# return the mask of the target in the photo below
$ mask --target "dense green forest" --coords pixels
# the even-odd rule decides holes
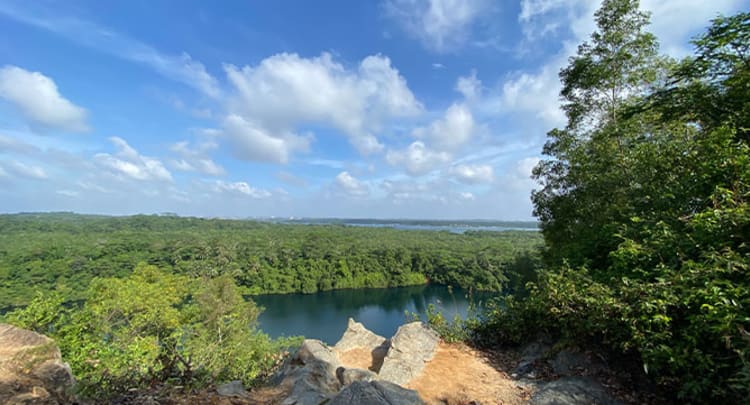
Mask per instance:
[[[304,292],[349,288],[402,286],[434,282],[479,290],[500,291],[542,244],[539,232],[468,232],[464,234],[428,231],[409,231],[381,228],[350,227],[341,225],[288,225],[254,221],[187,218],[168,216],[101,217],[69,214],[19,214],[0,216],[0,308],[27,304],[36,291],[58,290],[69,300],[83,300],[88,286],[95,277],[125,277],[141,262],[191,277],[230,275],[246,294]]]
[[[714,19],[706,32],[694,40],[694,55],[678,62],[659,54],[657,39],[648,32],[649,14],[639,11],[637,0],[607,0],[596,13],[597,29],[560,72],[562,106],[568,117],[567,126],[549,131],[544,159],[533,172],[541,187],[532,196],[545,240],[545,269],[523,299],[510,299],[491,314],[483,328],[487,339],[507,343],[520,342],[541,333],[633,357],[652,379],[687,402],[747,403],[750,385],[750,12]]]

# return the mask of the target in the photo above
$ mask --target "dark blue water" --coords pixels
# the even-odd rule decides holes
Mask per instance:
[[[253,297],[254,302],[266,308],[259,318],[260,328],[273,337],[302,335],[308,338],[319,339],[329,344],[335,344],[346,328],[349,316],[363,323],[367,328],[384,337],[390,337],[406,320],[405,312],[424,314],[429,304],[433,304],[447,318],[452,319],[455,314],[465,317],[469,306],[466,290],[437,285],[418,286],[378,289],[358,289],[329,291],[309,294],[260,295]],[[492,294],[482,293],[473,293],[471,299],[475,302],[486,300]]]

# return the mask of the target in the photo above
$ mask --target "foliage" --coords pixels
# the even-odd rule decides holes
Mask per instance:
[[[226,276],[210,280],[200,280],[163,271],[154,266],[142,263],[126,278],[96,278],[90,285],[87,298],[80,308],[62,306],[60,296],[54,293],[47,297],[39,295],[26,307],[7,314],[6,320],[19,326],[47,334],[56,340],[66,361],[70,363],[82,394],[102,398],[133,388],[146,387],[159,381],[199,386],[214,382],[239,379],[249,384],[268,373],[280,362],[282,350],[294,343],[295,339],[275,341],[255,329],[255,322],[260,310],[251,302],[243,299],[231,278]]]
[[[499,291],[507,286],[507,269],[517,255],[535,251],[542,241],[539,232],[527,231],[451,233],[326,225],[280,224],[241,220],[227,220],[155,216],[105,217],[63,214],[0,215],[0,309],[28,304],[36,291],[59,290],[66,301],[84,300],[87,287],[95,277],[126,277],[139,262],[146,262],[182,275],[211,278],[225,274],[231,276],[245,294],[312,292],[349,288],[407,286],[430,282],[459,286],[476,290]]]
[[[547,333],[575,342],[590,342],[640,358],[645,372],[682,398],[703,402],[713,398],[735,403],[750,394],[748,367],[750,352],[750,207],[750,146],[747,134],[750,127],[750,64],[747,58],[750,34],[750,13],[717,18],[705,34],[695,40],[696,55],[672,66],[653,54],[656,45],[644,31],[647,21],[635,0],[606,0],[597,14],[597,31],[561,73],[564,106],[569,117],[567,128],[552,130],[544,151],[549,157],[534,170],[542,188],[533,194],[534,208],[542,223],[547,271],[537,274],[538,280],[530,284],[527,299],[511,298],[493,308],[477,331],[486,342],[519,342],[529,335]]]
[[[424,320],[428,326],[437,332],[444,341],[449,343],[464,342],[470,342],[474,337],[474,331],[480,327],[481,323],[480,319],[482,311],[479,307],[483,304],[474,301],[470,294],[467,298],[469,302],[469,307],[465,318],[462,318],[457,312],[449,321],[443,314],[434,304],[428,304],[424,314],[413,313],[405,312],[407,321],[417,321]],[[453,293],[449,286],[449,291],[452,297]]]

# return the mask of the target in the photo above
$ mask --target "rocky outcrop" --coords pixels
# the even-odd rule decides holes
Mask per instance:
[[[613,398],[607,390],[598,382],[592,378],[584,377],[566,377],[545,383],[531,396],[530,405],[581,405],[585,404],[600,405],[621,405],[621,402]]]
[[[289,394],[282,404],[287,405],[316,405],[333,397],[341,388],[341,384],[336,376],[336,369],[341,366],[333,350],[320,341],[306,339],[294,355],[290,357],[275,377],[276,382],[289,388]]]
[[[331,405],[348,405],[352,404],[365,405],[405,405],[422,404],[423,402],[415,391],[406,389],[398,385],[385,381],[375,381],[369,382],[359,381],[355,381],[345,388],[328,403]]]
[[[581,405],[585,404],[608,405],[618,405],[623,403],[613,397],[611,393],[594,377],[602,373],[606,373],[607,367],[602,361],[591,353],[568,348],[560,350],[554,350],[548,342],[536,341],[525,346],[521,351],[521,358],[511,375],[523,385],[530,387],[533,392],[529,403],[533,405]]]
[[[64,404],[73,402],[72,392],[74,380],[70,367],[62,361],[60,352],[54,341],[40,334],[5,324],[0,324],[0,403],[7,404]]]
[[[354,350],[365,350],[369,352],[371,357],[370,371],[379,372],[382,366],[385,357],[390,347],[390,340],[376,334],[369,330],[362,324],[357,322],[353,319],[349,318],[347,328],[343,334],[341,339],[334,345],[334,350],[339,353],[342,353]]]
[[[391,344],[378,374],[380,379],[399,384],[405,384],[420,374],[426,363],[433,358],[440,339],[438,334],[422,322],[413,322],[401,326],[391,340]]]
[[[272,382],[286,389],[288,393],[281,404],[288,405],[353,404],[392,405],[423,404],[416,391],[403,388],[389,378],[397,378],[402,384],[424,367],[424,362],[430,359],[437,344],[437,335],[425,326],[418,322],[406,325],[400,329],[391,341],[368,330],[361,324],[350,319],[349,324],[340,341],[332,348],[317,340],[305,340],[297,352],[290,357],[274,378]],[[381,372],[343,365],[338,355],[350,351],[364,351],[373,354],[373,363],[377,364],[377,355],[384,367],[388,363],[389,374],[383,376]],[[389,342],[397,342],[396,350]],[[406,351],[413,351],[414,356],[407,355]]]

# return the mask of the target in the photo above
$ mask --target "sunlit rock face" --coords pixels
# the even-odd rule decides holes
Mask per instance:
[[[6,324],[0,324],[0,403],[7,404],[65,404],[73,402],[72,392],[75,381],[69,366],[63,363],[59,349],[52,339],[37,333]]]

